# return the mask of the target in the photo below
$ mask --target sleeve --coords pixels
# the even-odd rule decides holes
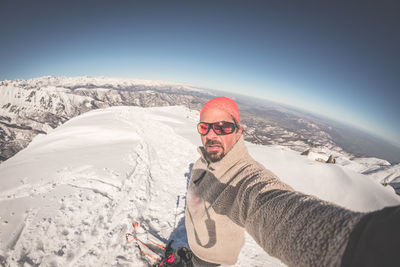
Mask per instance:
[[[280,259],[290,266],[339,266],[350,234],[354,226],[364,214],[351,211],[315,197],[297,192],[282,182],[274,175],[267,171],[263,171],[245,180],[239,188],[236,200],[237,213],[235,217],[239,220],[239,222],[261,247],[269,254]]]
[[[349,241],[344,254],[342,262],[342,266],[361,266],[365,267],[374,266],[399,266],[399,260],[398,253],[400,246],[400,206],[396,206],[392,207],[389,207],[370,213],[362,218],[356,226],[350,236]]]

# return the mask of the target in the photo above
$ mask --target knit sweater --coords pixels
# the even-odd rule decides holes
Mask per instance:
[[[203,146],[199,148],[200,158],[196,162],[193,167],[187,195],[185,224],[190,248],[199,258],[206,261],[220,264],[233,265],[237,260],[240,250],[244,243],[245,229],[268,254],[280,259],[289,266],[339,266],[350,234],[354,226],[363,217],[362,213],[353,212],[317,198],[294,191],[291,187],[280,181],[278,177],[254,160],[249,154],[242,138],[233,147],[219,162],[207,162]]]

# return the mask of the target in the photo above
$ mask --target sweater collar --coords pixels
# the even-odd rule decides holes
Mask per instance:
[[[203,162],[207,163],[207,168],[214,172],[218,172],[219,174],[223,174],[227,170],[238,162],[239,160],[244,158],[248,153],[247,149],[244,142],[243,136],[241,136],[237,142],[233,147],[220,161],[214,162],[209,162],[207,159],[206,155],[205,148],[202,146],[198,148],[198,152],[199,152],[203,161]]]

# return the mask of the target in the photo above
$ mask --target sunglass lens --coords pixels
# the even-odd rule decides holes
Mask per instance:
[[[199,123],[198,126],[198,132],[203,135],[207,133],[209,129],[209,125],[205,123]]]

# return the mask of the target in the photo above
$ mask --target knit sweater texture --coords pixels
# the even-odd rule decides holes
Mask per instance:
[[[210,262],[219,264],[232,265],[236,262],[240,251],[244,243],[244,231],[248,232],[261,247],[270,255],[278,258],[290,266],[339,266],[351,232],[354,226],[364,214],[351,211],[309,195],[294,191],[291,187],[280,181],[278,177],[255,160],[249,155],[243,139],[241,137],[233,148],[218,162],[207,162],[203,146],[199,148],[200,157],[193,166],[187,194],[185,221],[189,245],[192,251],[201,259]]]

